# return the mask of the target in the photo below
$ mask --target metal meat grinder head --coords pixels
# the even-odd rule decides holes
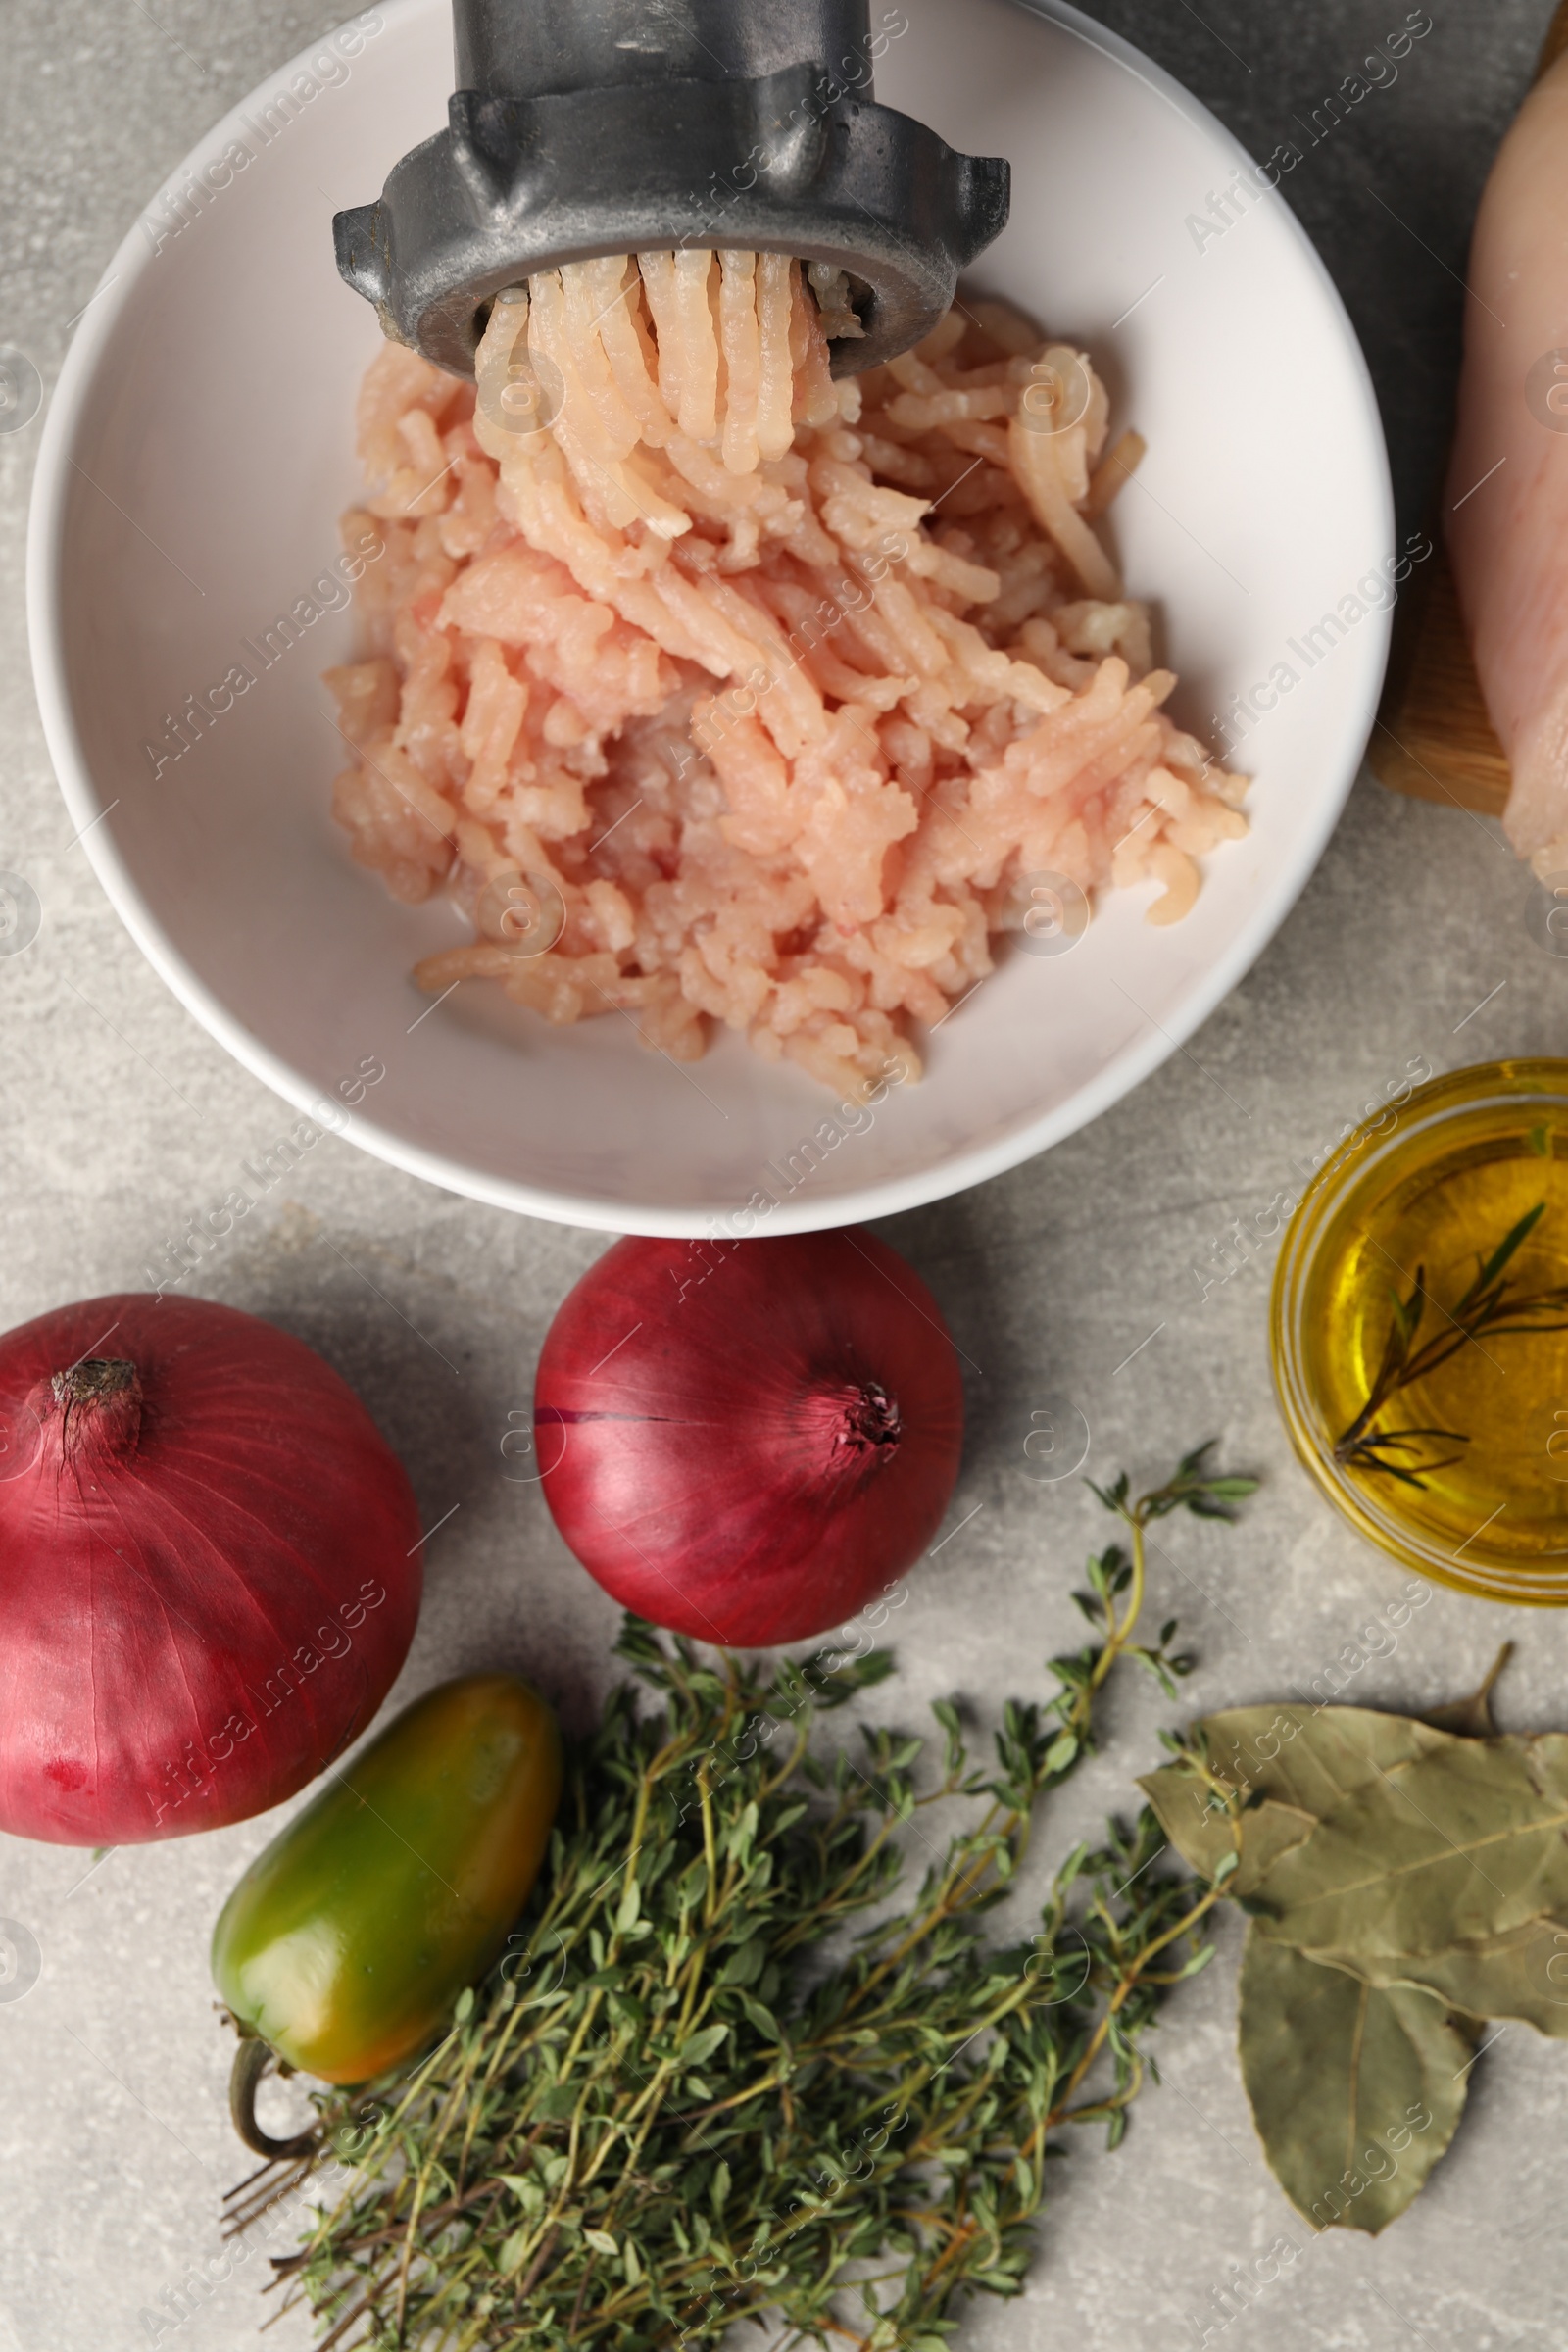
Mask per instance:
[[[953,300],[958,274],[1004,227],[1010,199],[1007,162],[957,154],[920,122],[873,101],[873,64],[907,21],[890,8],[871,25],[869,0],[454,0],[457,83],[446,127],[396,165],[379,201],[339,214],[334,223],[341,275],[376,306],[385,333],[455,374],[469,376],[492,298],[538,271],[606,255],[691,246],[780,252],[846,270],[864,335],[833,344],[834,373],[858,372],[898,355],[931,331]]]

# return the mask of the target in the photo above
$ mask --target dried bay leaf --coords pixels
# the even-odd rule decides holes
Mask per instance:
[[[1357,1708],[1296,1705],[1228,1710],[1207,1718],[1202,1725],[1210,1765],[1221,1778],[1320,1818],[1383,1771],[1438,1748],[1452,1737],[1407,1717]]]
[[[1568,1735],[1482,1741],[1427,1731],[1424,1739],[1438,1744],[1389,1767],[1377,1762],[1363,1786],[1321,1818],[1309,1838],[1276,1855],[1251,1891],[1263,1935],[1308,1953],[1332,1952],[1369,1962],[1445,1953],[1456,1944],[1487,1945],[1543,1917],[1568,1918]]]
[[[1366,1978],[1373,1984],[1408,1984],[1425,1986],[1455,2009],[1483,2019],[1518,2020],[1549,2037],[1568,2039],[1568,1924],[1549,1918],[1532,1921],[1509,1934],[1479,1944],[1456,1944],[1442,1953],[1369,1959],[1357,1953],[1322,1952],[1313,1957]]]
[[[1450,2141],[1463,2108],[1471,2054],[1484,2018],[1518,2020],[1554,2038],[1568,2039],[1568,1735],[1498,1739],[1489,1702],[1505,1651],[1477,1694],[1423,1721],[1358,1709],[1298,1706],[1233,1709],[1197,1725],[1194,1747],[1141,1784],[1172,1847],[1252,1915],[1241,1981],[1241,2068],[1268,2161],[1293,2203],[1318,2228],[1339,2225],[1375,2233],[1406,2208]]]
[[[1239,2045],[1244,2082],[1268,2163],[1292,2203],[1315,2227],[1340,2226],[1376,2233],[1405,2210],[1451,2140],[1466,2097],[1470,2042],[1434,1994],[1411,1986],[1377,1987],[1261,1936],[1255,1921],[1249,1931],[1241,1977]]]
[[[1262,1796],[1242,1815],[1243,1859],[1229,1889],[1244,1899],[1280,1854],[1306,1841],[1319,1819],[1388,1769],[1440,1749],[1449,1736],[1407,1718],[1348,1707],[1263,1706],[1223,1711],[1199,1724],[1209,1768],[1223,1785],[1241,1796]],[[1140,1783],[1171,1842],[1194,1870],[1210,1879],[1235,1845],[1230,1819],[1198,1771],[1180,1760],[1144,1778]]]
[[[1213,1797],[1208,1786],[1196,1774],[1177,1764],[1144,1777],[1139,1783],[1171,1845],[1191,1867],[1206,1880],[1214,1879],[1223,1861],[1236,1850],[1231,1816]],[[1239,1898],[1250,1893],[1259,1878],[1281,1854],[1303,1841],[1316,1826],[1316,1816],[1267,1800],[1241,1817],[1243,1830],[1242,1860],[1226,1890]]]

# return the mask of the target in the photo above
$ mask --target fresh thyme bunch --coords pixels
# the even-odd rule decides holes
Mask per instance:
[[[620,1688],[573,1762],[541,1890],[493,1977],[462,1999],[454,2032],[421,2065],[371,2099],[321,2095],[323,2142],[353,2166],[349,2187],[300,2253],[275,2267],[328,2324],[320,2345],[416,2346],[453,2352],[636,2352],[715,2346],[735,2320],[767,2316],[797,2341],[941,2352],[964,2292],[1019,2293],[1057,2127],[1102,2119],[1118,2140],[1147,2065],[1140,2045],[1165,1992],[1209,1957],[1197,1931],[1218,1894],[1150,1869],[1164,1841],[1152,1814],[1066,1858],[1031,1936],[999,1948],[982,1940],[980,1920],[1009,1893],[1040,1795],[1067,1775],[1092,1742],[1094,1699],[1119,1656],[1134,1653],[1170,1688],[1187,1661],[1131,1642],[1144,1587],[1143,1528],[1177,1507],[1224,1517],[1252,1482],[1209,1477],[1203,1447],[1155,1493],[1133,1502],[1125,1479],[1101,1495],[1131,1537],[1089,1563],[1095,1642],[1055,1664],[1056,1697],[1006,1705],[990,1768],[970,1762],[956,1707],[941,1703],[942,1769],[920,1788],[921,1740],[862,1726],[860,1753],[821,1753],[815,1722],[892,1671],[886,1654],[784,1661],[774,1671],[667,1641],[629,1618],[618,1645],[641,1685]],[[310,2165],[274,2168],[240,2191],[236,2228],[299,2184]],[[914,1901],[897,1903],[906,1849],[926,1859]],[[975,1818],[939,1834],[931,1808],[967,1801]]]

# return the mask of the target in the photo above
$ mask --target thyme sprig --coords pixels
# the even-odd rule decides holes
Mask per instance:
[[[637,2352],[715,2346],[737,2319],[781,2322],[788,2341],[943,2352],[965,2292],[1019,2293],[1058,2130],[1102,2121],[1114,2145],[1151,2065],[1141,2046],[1167,1992],[1210,1957],[1200,1927],[1220,1893],[1156,1870],[1164,1839],[1151,1813],[1069,1855],[1054,1875],[1033,1936],[992,1947],[979,1923],[1013,1890],[1037,1803],[1092,1747],[1095,1699],[1120,1657],[1134,1656],[1170,1690],[1187,1668],[1167,1624],[1156,1646],[1133,1642],[1145,1592],[1145,1529],[1174,1509],[1228,1518],[1254,1482],[1209,1475],[1203,1446],[1161,1487],[1134,1500],[1125,1476],[1099,1494],[1126,1534],[1090,1561],[1085,1606],[1096,1639],[1055,1664],[1056,1696],[1005,1705],[990,1765],[972,1761],[957,1704],[940,1702],[941,1769],[922,1773],[923,1740],[862,1724],[859,1754],[821,1748],[816,1724],[892,1671],[886,1652],[758,1663],[700,1652],[628,1617],[618,1646],[637,1678],[611,1697],[597,1732],[575,1754],[542,1886],[499,1969],[460,2002],[453,2034],[412,2073],[367,2095],[320,2094],[323,2144],[351,2166],[350,2183],[278,2276],[327,2323],[320,2343],[467,2352]],[[298,2186],[318,2157],[252,2179],[234,2211],[237,2228]],[[907,1849],[926,1858],[914,1901],[898,1901]],[[974,1817],[944,1835],[932,1812],[965,1803]]]
[[[1425,1266],[1419,1267],[1408,1298],[1391,1286],[1393,1315],[1380,1363],[1365,1404],[1335,1445],[1334,1457],[1339,1464],[1384,1475],[1425,1492],[1427,1478],[1464,1459],[1460,1453],[1420,1464],[1425,1477],[1394,1456],[1419,1456],[1426,1441],[1468,1446],[1468,1435],[1444,1429],[1415,1427],[1380,1432],[1373,1426],[1393,1396],[1432,1376],[1460,1349],[1487,1337],[1520,1336],[1568,1330],[1568,1286],[1518,1295],[1504,1271],[1545,1213],[1544,1200],[1521,1217],[1491,1254],[1477,1253],[1478,1273],[1451,1308],[1444,1308],[1427,1288]],[[1420,1348],[1416,1344],[1429,1304],[1444,1323]]]

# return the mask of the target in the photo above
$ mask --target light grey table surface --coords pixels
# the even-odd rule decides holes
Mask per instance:
[[[1184,1054],[1093,1129],[1006,1178],[885,1229],[931,1281],[978,1373],[954,1540],[913,1582],[881,1712],[912,1724],[929,1696],[961,1689],[988,1710],[1076,1635],[1067,1591],[1100,1516],[1078,1484],[1037,1485],[1022,1447],[1035,1408],[1065,1396],[1089,1421],[1093,1471],[1160,1475],[1180,1449],[1210,1434],[1266,1481],[1241,1531],[1174,1525],[1156,1564],[1152,1618],[1178,1612],[1201,1663],[1188,1693],[1194,1711],[1307,1687],[1397,1593],[1401,1578],[1321,1508],[1287,1449],[1269,1394],[1261,1258],[1202,1297],[1196,1275],[1231,1219],[1264,1206],[1406,1064],[1564,1051],[1568,970],[1537,948],[1524,920],[1530,886],[1490,823],[1385,796],[1364,776],[1316,876],[1267,955]],[[1512,2028],[1480,2062],[1459,2141],[1411,2214],[1379,2243],[1337,2231],[1312,2243],[1263,2170],[1234,2063],[1235,1926],[1215,1966],[1178,1998],[1158,2038],[1166,2085],[1146,2095],[1120,2153],[1083,2139],[1060,2167],[1025,2300],[974,2308],[963,2340],[1007,2352],[1060,2340],[1098,2352],[1219,2341],[1218,2286],[1284,2233],[1305,2249],[1285,2279],[1223,2328],[1227,2352],[1500,2352],[1568,2338],[1568,2242],[1560,2223],[1568,2130],[1568,2054]],[[180,2299],[193,2269],[218,2254],[220,2195],[249,2166],[224,2117],[225,2042],[206,1971],[207,1936],[224,1890],[275,1822],[108,1857],[0,1840],[0,1911],[37,1937],[43,1973],[23,2001],[0,2000],[0,2352],[237,2352],[256,2343],[265,2247],[201,2300]],[[201,1272],[201,1288],[301,1333],[357,1384],[414,1474],[433,1541],[424,1618],[398,1695],[498,1658],[529,1671],[579,1721],[605,1684],[613,1610],[565,1554],[533,1489],[507,1483],[499,1447],[555,1304],[602,1243],[451,1199],[329,1140]],[[0,598],[0,867],[27,876],[45,909],[37,944],[0,968],[0,1324],[78,1297],[128,1287],[247,1154],[275,1141],[281,1105],[210,1043],[138,956],[71,838],[32,705],[20,557],[36,424],[0,439],[0,504],[7,549]],[[4,0],[0,10],[0,340],[24,347],[52,386],[74,319],[126,224],[200,131],[341,11],[275,0]],[[1467,225],[1493,145],[1526,82],[1549,0],[1430,0],[1436,28],[1400,77],[1285,184],[1343,284],[1379,378],[1406,524],[1423,514],[1446,439]],[[1405,14],[1396,0],[1117,0],[1105,9],[1267,153]],[[1352,1690],[1356,1700],[1425,1706],[1471,1687],[1505,1635],[1521,1643],[1501,1703],[1511,1728],[1568,1725],[1568,1620],[1494,1609],[1440,1592]],[[1173,1710],[1142,1684],[1116,1691],[1102,1751],[1044,1831],[1051,1853],[1129,1795]],[[310,2340],[297,2318],[272,2332],[281,2352]]]

